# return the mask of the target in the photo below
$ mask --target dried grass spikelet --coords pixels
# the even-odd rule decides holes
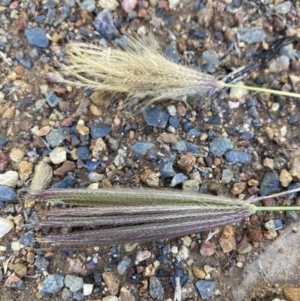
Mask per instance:
[[[220,90],[224,87],[224,83],[217,80],[214,76],[208,75],[184,66],[179,65],[167,59],[163,53],[159,48],[156,41],[152,35],[144,39],[140,38],[136,35],[130,35],[123,39],[124,45],[121,47],[112,48],[107,46],[97,46],[92,44],[78,43],[72,43],[67,46],[68,61],[67,65],[61,64],[61,73],[56,73],[51,75],[51,80],[58,82],[75,85],[79,87],[85,87],[105,92],[113,92],[127,95],[126,100],[127,105],[137,105],[140,107],[145,107],[163,100],[177,100],[186,95],[202,95]],[[67,74],[75,77],[78,81],[74,82],[66,79]]]

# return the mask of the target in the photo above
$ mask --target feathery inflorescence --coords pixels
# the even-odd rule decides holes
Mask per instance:
[[[213,76],[173,62],[168,59],[160,49],[156,41],[152,35],[143,38],[133,34],[124,37],[117,43],[113,47],[73,42],[66,46],[67,58],[67,64],[59,64],[61,68],[60,72],[48,73],[48,80],[51,82],[58,82],[108,93],[112,93],[123,96],[127,107],[136,106],[142,109],[156,103],[166,100],[170,101],[179,100],[188,95],[211,95],[223,88],[237,88],[292,97],[300,98],[300,94],[291,92],[268,89],[261,87],[254,87],[225,82],[218,80]],[[254,69],[261,64],[257,62],[248,67],[249,71]],[[230,77],[228,74],[226,82]]]
[[[120,244],[130,242],[145,242],[165,238],[172,238],[231,224],[235,224],[259,210],[296,210],[300,207],[257,207],[249,202],[221,197],[192,193],[184,193],[167,190],[163,191],[151,189],[110,189],[88,190],[69,189],[65,190],[54,190],[34,191],[30,192],[30,198],[58,203],[62,202],[69,205],[81,206],[76,208],[54,209],[40,212],[41,220],[35,223],[39,227],[59,228],[64,227],[99,227],[98,230],[79,231],[66,234],[50,235],[40,240],[49,244],[51,248],[64,247],[76,248],[78,247]]]
[[[68,61],[67,65],[61,64],[61,73],[57,73],[50,75],[53,81],[85,87],[105,92],[113,92],[126,95],[126,101],[128,105],[137,105],[140,107],[148,106],[163,100],[170,100],[179,99],[184,96],[192,94],[201,95],[214,92],[223,88],[224,83],[212,76],[175,63],[166,58],[151,35],[144,39],[131,35],[123,38],[121,47],[97,46],[92,44],[78,43],[72,43],[67,46]],[[66,79],[67,74],[75,77],[76,82]]]

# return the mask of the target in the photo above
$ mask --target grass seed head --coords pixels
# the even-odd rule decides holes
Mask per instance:
[[[156,41],[151,35],[144,39],[133,35],[124,37],[121,41],[123,45],[112,47],[81,43],[72,43],[67,46],[68,64],[61,64],[61,73],[50,74],[48,78],[53,81],[85,87],[105,92],[113,92],[117,94],[125,94],[127,106],[136,105],[143,108],[164,100],[177,100],[187,95],[202,95],[220,90],[224,86],[223,82],[218,81],[214,76],[208,75],[184,66],[179,65],[167,59],[163,53],[159,48]],[[76,82],[66,79],[70,74],[77,80]]]

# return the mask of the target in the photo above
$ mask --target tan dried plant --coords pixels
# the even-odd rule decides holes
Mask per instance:
[[[122,38],[123,45],[114,47],[104,46],[82,43],[72,43],[66,46],[66,50],[68,57],[67,64],[60,64],[61,71],[49,75],[51,81],[74,85],[78,87],[84,87],[99,91],[126,95],[125,102],[128,106],[137,105],[142,108],[165,100],[177,100],[187,95],[202,95],[211,94],[225,87],[229,88],[234,87],[261,92],[265,92],[295,97],[300,97],[300,95],[296,93],[259,88],[226,83],[217,79],[213,76],[198,71],[175,63],[169,60],[161,50],[153,36],[151,35],[144,39],[141,38],[136,35],[130,35]],[[76,79],[76,81],[65,79],[71,75]]]

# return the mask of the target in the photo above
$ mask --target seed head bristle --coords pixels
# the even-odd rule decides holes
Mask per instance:
[[[76,85],[106,92],[113,92],[121,94],[126,94],[126,100],[128,105],[137,105],[140,107],[145,107],[163,100],[172,100],[179,99],[186,95],[194,94],[201,95],[214,92],[222,88],[223,84],[214,77],[175,63],[167,59],[157,45],[155,39],[151,36],[144,40],[134,35],[123,37],[121,48],[117,46],[113,48],[106,46],[97,46],[92,44],[78,43],[73,43],[68,45],[66,51],[68,55],[68,61],[67,65],[61,65],[63,76],[59,74],[52,76],[58,82]],[[73,75],[77,81],[75,82],[65,79],[66,75]]]

